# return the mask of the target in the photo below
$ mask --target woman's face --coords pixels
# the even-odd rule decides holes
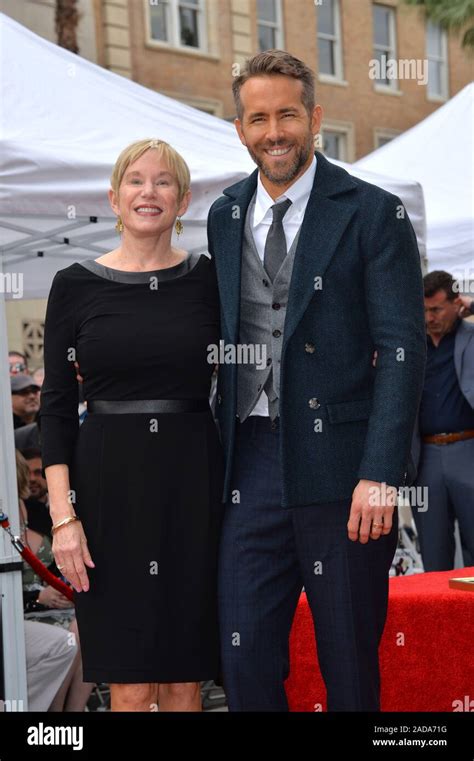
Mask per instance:
[[[123,177],[119,190],[118,196],[110,189],[109,198],[114,212],[120,216],[126,230],[140,237],[160,235],[167,231],[172,231],[176,218],[185,212],[188,206],[190,198],[189,190],[182,201],[178,203],[179,191],[177,182],[157,150],[149,149],[138,159],[129,165]]]

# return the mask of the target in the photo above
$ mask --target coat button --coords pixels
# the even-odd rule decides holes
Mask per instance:
[[[276,338],[282,337],[281,336],[282,334],[280,330],[277,329],[273,331],[272,335]]]
[[[219,393],[217,396],[217,402],[220,406],[222,403],[222,397]]]
[[[279,310],[281,307],[282,306],[278,303],[274,303],[273,302],[272,307],[275,310]]]
[[[272,362],[272,359],[271,358],[267,358],[266,363],[267,366],[270,366]]]
[[[268,287],[269,285],[269,281],[265,279],[263,279],[262,282],[265,287]]]
[[[309,342],[307,342],[304,347],[306,353],[313,354],[315,351],[315,346],[313,343]]]
[[[308,403],[310,408],[313,409],[317,409],[321,406],[318,399],[316,398],[311,398]]]

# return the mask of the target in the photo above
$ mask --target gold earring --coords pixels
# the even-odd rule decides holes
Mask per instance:
[[[116,231],[120,234],[123,232],[124,228],[124,226],[121,218],[120,215],[117,219],[117,221],[115,227]]]
[[[175,229],[178,237],[178,239],[181,234],[183,230],[183,224],[181,221],[180,217],[179,216],[175,223]]]

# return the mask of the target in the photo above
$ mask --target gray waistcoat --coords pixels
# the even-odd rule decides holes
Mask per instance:
[[[248,347],[259,347],[261,351],[254,362],[241,362],[238,366],[238,383],[237,410],[241,423],[251,413],[264,387],[269,399],[269,410],[271,419],[277,416],[279,408],[281,354],[289,288],[294,261],[295,252],[301,228],[298,231],[287,255],[273,283],[269,279],[257,250],[253,236],[251,225],[256,197],[256,193],[248,207],[244,229],[242,256],[240,321],[239,343]],[[263,370],[258,367],[259,357],[268,360]]]

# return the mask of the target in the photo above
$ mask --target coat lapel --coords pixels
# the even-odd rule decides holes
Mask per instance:
[[[330,163],[318,152],[315,180],[305,213],[295,254],[295,259],[290,287],[285,325],[283,350],[302,317],[312,297],[319,292],[315,288],[315,278],[322,277],[324,282],[324,274],[347,226],[356,210],[355,206],[334,197],[355,189],[356,185],[346,171]],[[214,248],[217,253],[215,257],[221,303],[230,341],[238,343],[240,305],[241,261],[245,218],[249,204],[256,188],[258,172],[256,169],[248,178],[224,190],[230,201],[213,212]]]
[[[238,343],[240,306],[241,263],[244,227],[247,210],[257,185],[257,170],[246,179],[224,190],[224,194],[229,197],[229,203],[219,208],[213,213],[214,245],[216,266],[222,311],[229,335],[229,342]]]
[[[356,210],[356,206],[336,199],[333,197],[355,189],[356,185],[347,172],[331,164],[321,154],[317,153],[317,168],[313,188],[307,205],[295,254],[295,258],[289,292],[287,311],[285,323],[283,351],[307,308],[312,297],[320,291],[321,287],[315,278],[322,278],[322,288],[324,288],[324,274],[344,232]]]

